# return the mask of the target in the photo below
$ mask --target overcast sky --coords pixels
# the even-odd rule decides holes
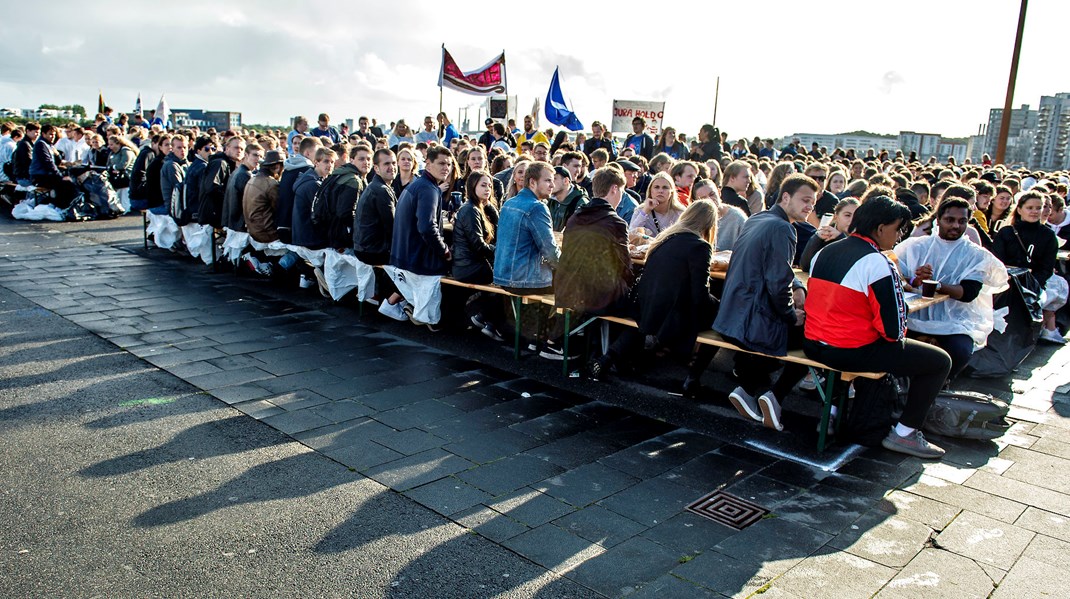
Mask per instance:
[[[737,2],[571,2],[552,5],[515,2],[374,2],[250,0],[184,0],[180,2],[49,0],[45,2],[11,2],[5,9],[5,34],[0,40],[0,106],[22,108],[46,103],[95,105],[98,87],[116,110],[131,110],[139,90],[147,110],[165,93],[170,106],[242,111],[244,122],[283,124],[294,114],[330,113],[335,120],[366,114],[384,122],[404,118],[411,122],[437,111],[441,44],[445,43],[463,70],[475,69],[505,49],[510,94],[519,96],[520,113],[528,112],[536,96],[544,99],[554,66],[560,66],[562,88],[583,123],[610,120],[612,99],[666,101],[666,123],[690,134],[713,117],[715,78],[721,76],[718,124],[732,136],[781,136],[797,132],[832,133],[861,129],[885,133],[910,130],[956,136],[975,134],[991,108],[1003,105],[1019,5],[1019,0],[899,0],[879,14],[879,3],[833,0]],[[1030,4],[1014,105],[1037,104],[1041,96],[1070,90],[1064,50],[1070,5],[1066,0],[1034,0]],[[468,105],[473,123],[482,98],[445,90],[444,107],[452,119]]]

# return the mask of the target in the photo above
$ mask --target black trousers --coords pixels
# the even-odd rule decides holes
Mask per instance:
[[[67,208],[78,193],[78,187],[72,182],[64,179],[60,176],[56,175],[33,175],[32,182],[37,185],[51,189],[55,192],[55,200],[53,203],[57,208],[62,209]]]
[[[756,396],[768,389],[775,395],[778,400],[783,400],[807,373],[807,367],[799,364],[782,362],[776,359],[737,351],[734,358],[734,369],[741,387],[751,396]],[[798,349],[802,347],[803,334],[801,325],[789,328],[788,343],[788,350]],[[771,386],[771,375],[783,366],[783,372]],[[724,335],[725,339],[736,345],[747,348],[745,343]]]
[[[899,422],[905,426],[917,429],[921,428],[928,412],[949,374],[951,367],[951,358],[942,348],[907,338],[903,343],[880,340],[858,348],[836,348],[806,339],[802,345],[809,358],[823,363],[834,369],[846,371],[880,371],[899,376],[907,376],[911,378],[906,406]]]

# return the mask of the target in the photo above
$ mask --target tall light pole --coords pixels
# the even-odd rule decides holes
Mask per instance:
[[[1021,0],[1021,6],[1015,43],[1013,52],[1006,98],[1001,119],[995,163],[999,164],[1005,161],[1007,142],[1012,114],[1013,98],[1017,74],[1028,0]]]

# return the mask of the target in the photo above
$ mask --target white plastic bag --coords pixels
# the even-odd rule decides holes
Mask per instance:
[[[337,302],[353,289],[358,287],[358,281],[356,263],[356,258],[332,250],[325,252],[324,259],[323,271],[331,297]]]
[[[24,200],[15,206],[12,210],[12,214],[13,218],[21,220],[40,221],[45,220],[59,222],[65,220],[62,212],[50,204],[44,204],[35,206],[33,200]]]
[[[190,223],[181,228],[186,247],[189,252],[192,256],[200,258],[204,263],[208,265],[212,264],[213,259],[212,252],[212,229],[210,225],[203,225],[195,223]]]
[[[391,266],[384,266],[385,270],[390,276],[399,292],[413,307],[413,318],[421,323],[435,325],[441,320],[441,276],[429,275],[420,275]]]
[[[250,236],[248,233],[225,229],[227,234],[223,246],[223,256],[232,263],[236,263],[249,244],[250,240]]]
[[[358,294],[358,300],[362,302],[370,300],[375,296],[376,289],[374,267],[364,263],[354,257],[353,259],[356,264],[356,270]]]
[[[175,244],[179,237],[179,229],[176,222],[168,215],[159,215],[151,212],[147,212],[149,223],[146,229],[146,233],[151,236],[156,246],[165,249],[171,249]]]

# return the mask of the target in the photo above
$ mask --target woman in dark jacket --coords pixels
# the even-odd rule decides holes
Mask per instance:
[[[131,204],[131,211],[135,213],[147,209],[149,188],[147,177],[148,168],[160,153],[158,145],[160,136],[156,136],[154,140],[143,147],[138,154],[130,174],[129,196]],[[158,187],[158,176],[156,187]]]
[[[809,273],[812,261],[818,252],[828,244],[846,237],[850,229],[855,209],[859,206],[859,200],[853,197],[840,200],[835,206],[830,224],[820,227],[810,238],[803,249],[799,263],[799,267],[804,271]]]
[[[1053,343],[1062,344],[1067,343],[1056,327],[1055,312],[1066,303],[1066,284],[1058,277],[1053,277],[1060,241],[1052,230],[1040,221],[1045,199],[1041,193],[1030,191],[1019,198],[1009,223],[998,230],[993,241],[992,253],[1009,267],[1021,267],[1029,269],[1041,287],[1045,289],[1043,312],[1043,329],[1040,338]]]
[[[644,272],[636,285],[638,304],[638,332],[629,329],[615,341],[606,355],[592,362],[590,369],[592,378],[601,379],[613,362],[635,351],[647,339],[677,356],[689,358],[688,373],[683,385],[684,396],[696,397],[701,387],[700,377],[715,355],[717,348],[701,344],[693,356],[699,332],[710,330],[716,314],[718,302],[710,293],[709,272],[718,217],[717,206],[711,202],[698,201],[689,205],[677,223],[667,229],[655,239],[648,251]]]
[[[457,212],[454,223],[452,277],[461,282],[488,285],[493,283],[494,237],[494,227],[486,217],[485,208],[494,202],[494,178],[484,171],[475,171],[470,173],[464,183],[467,200]],[[468,299],[465,310],[471,321],[487,336],[499,341],[504,340],[498,331],[504,316],[500,302],[495,302],[496,298],[477,292]]]
[[[161,176],[163,163],[171,150],[171,135],[161,135],[158,145],[158,152],[146,169],[145,180],[145,191],[148,209],[164,209],[167,214],[161,187]]]

